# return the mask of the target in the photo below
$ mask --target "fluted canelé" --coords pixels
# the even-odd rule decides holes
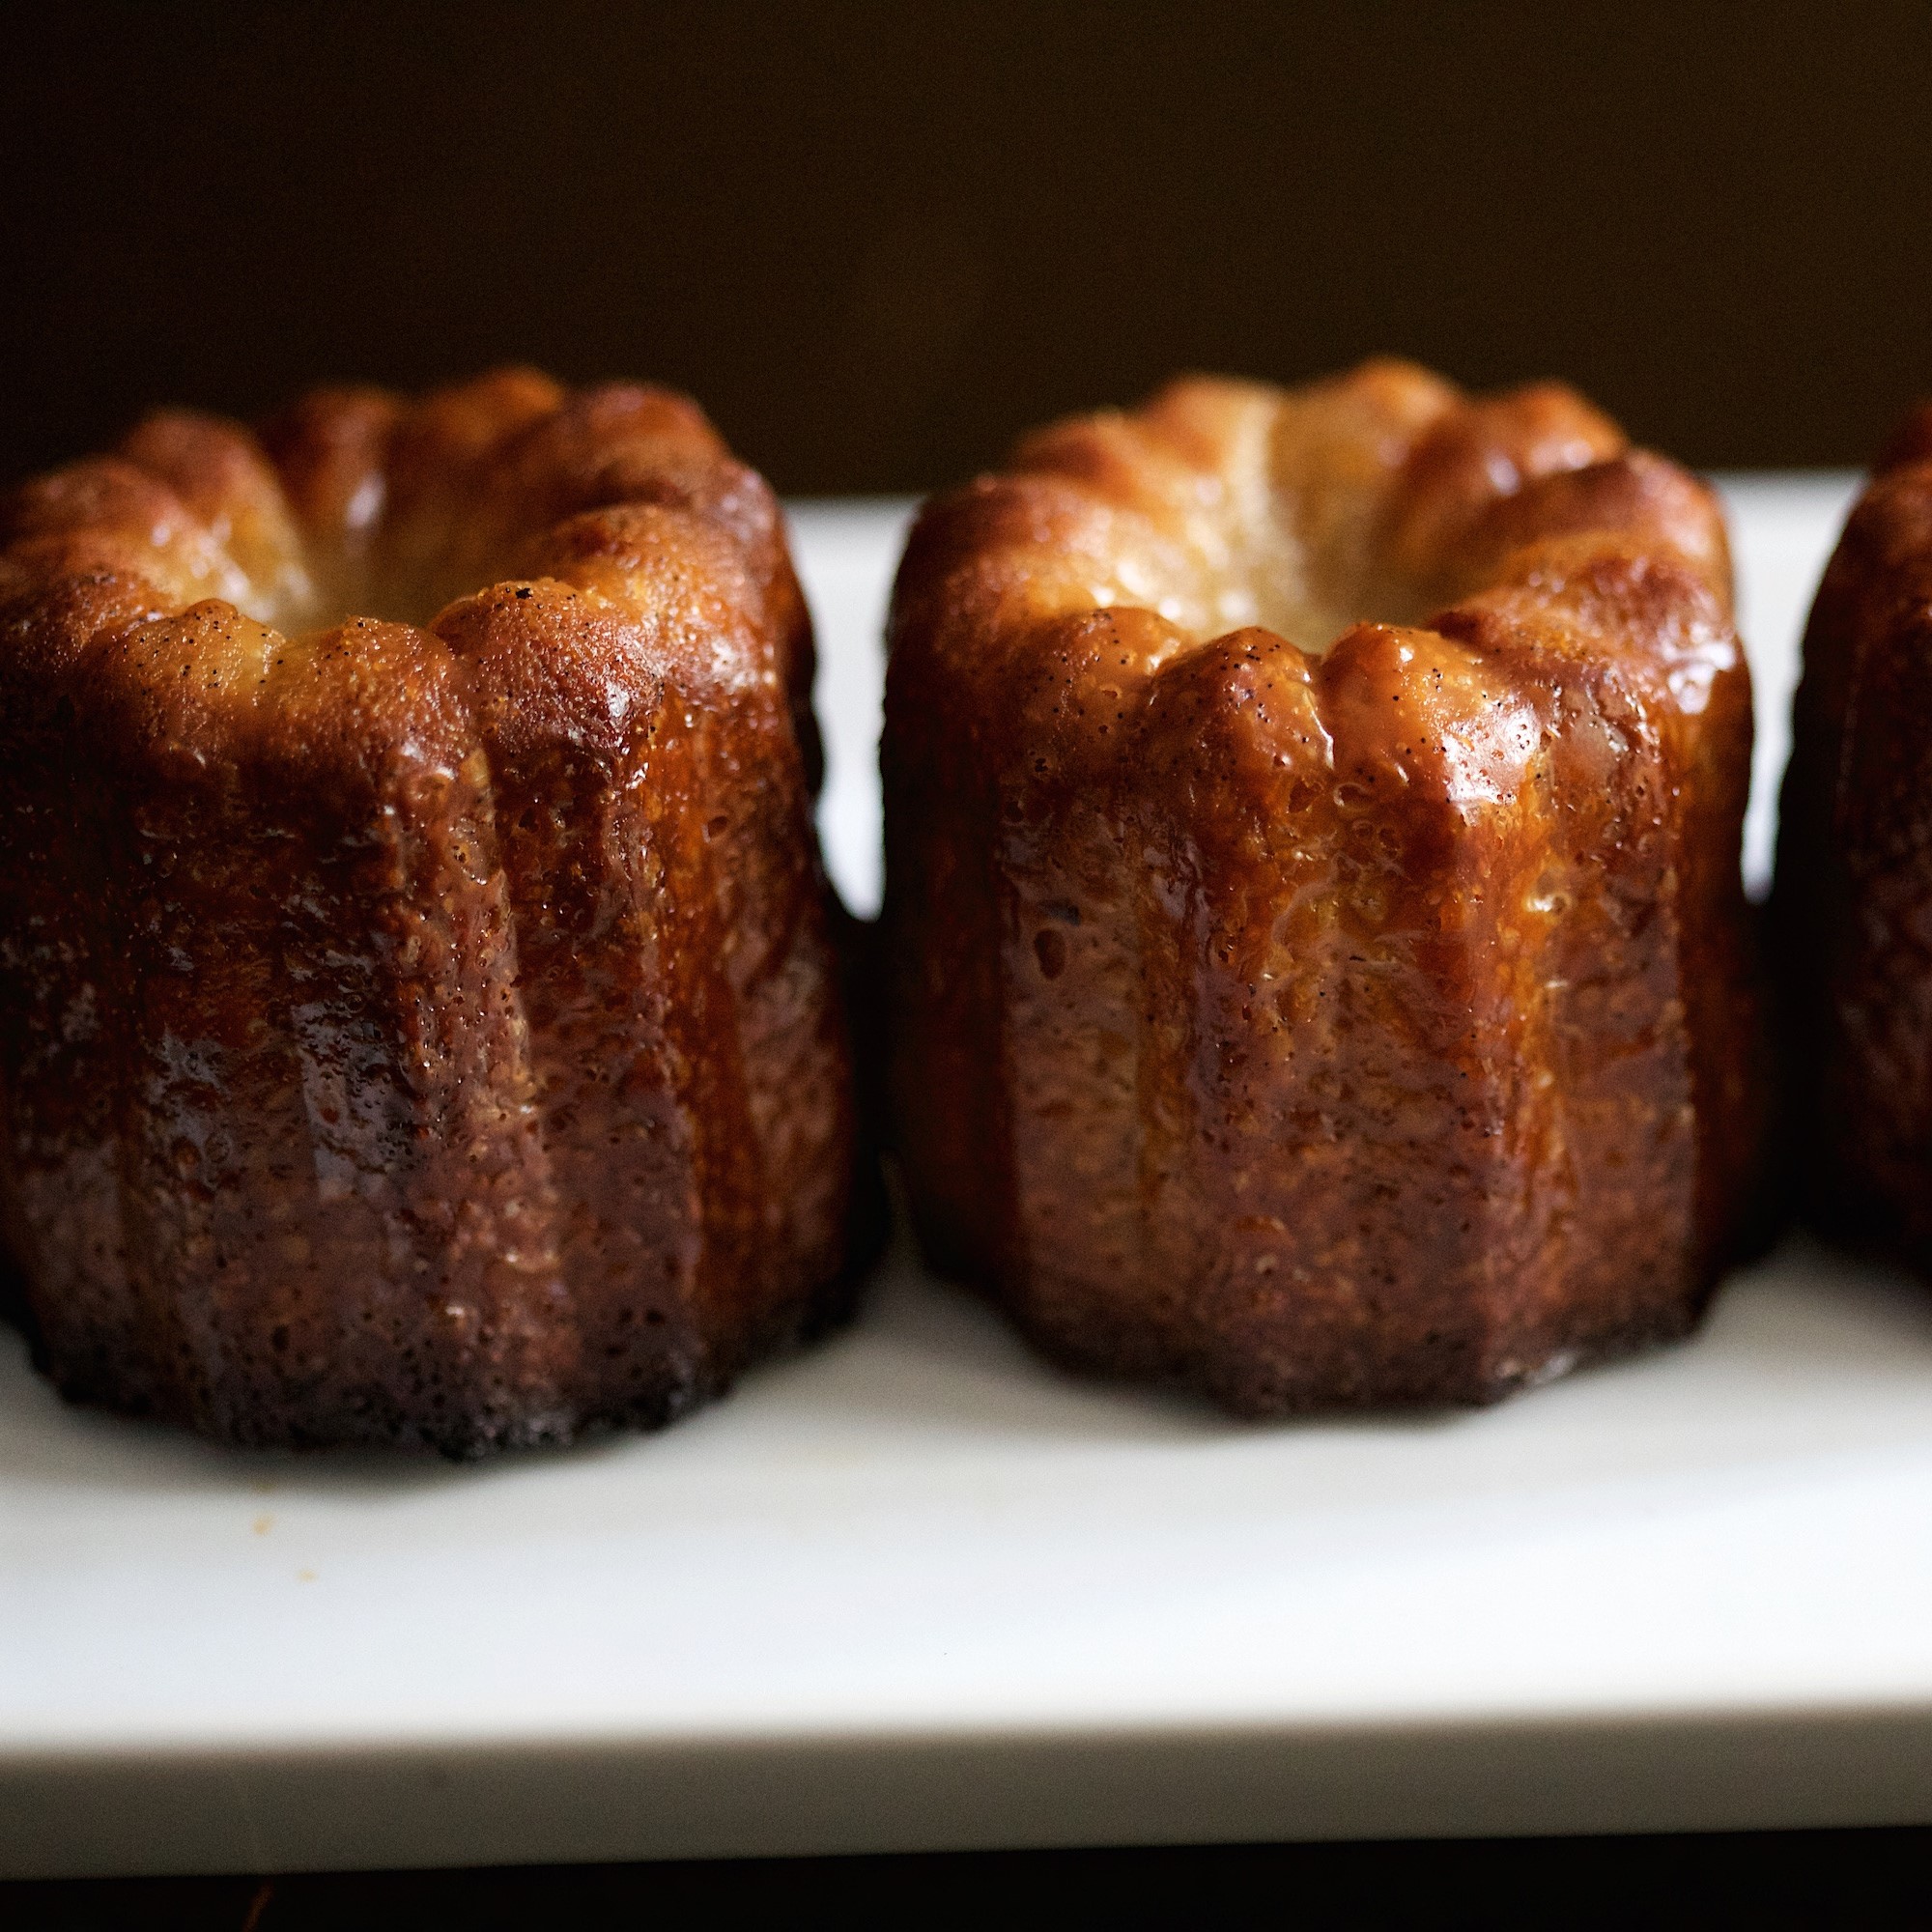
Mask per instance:
[[[1932,405],[1923,405],[1901,425],[1849,518],[1810,611],[1795,710],[1793,751],[1783,789],[1772,917],[1787,1064],[1792,1067],[1794,1167],[1810,1214],[1834,1236],[1889,1252],[1932,1273]]]
[[[1712,493],[1556,385],[1472,399],[1411,365],[1381,362],[1296,392],[1210,379],[1179,382],[1139,412],[1067,421],[1025,440],[1009,469],[928,504],[914,531],[893,601],[885,748],[894,1131],[921,1237],[937,1262],[987,1289],[1051,1354],[1086,1369],[1189,1383],[1240,1412],[1490,1398],[1589,1358],[1685,1331],[1736,1240],[1762,1138],[1760,1023],[1738,862],[1752,734],[1748,676],[1733,629],[1726,534]]]
[[[411,402],[370,389],[318,391],[260,433],[185,412],[150,418],[118,450],[27,485],[9,505],[0,569],[0,1065],[7,1135],[0,1203],[47,1370],[67,1393],[246,1441],[420,1440],[456,1455],[671,1417],[828,1307],[845,1262],[854,1168],[850,1063],[811,816],[810,633],[774,498],[684,397],[639,385],[573,392],[515,370]]]

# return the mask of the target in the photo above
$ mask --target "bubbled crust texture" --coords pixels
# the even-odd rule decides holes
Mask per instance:
[[[1140,412],[1066,423],[1025,443],[1013,468],[927,507],[895,592],[884,755],[895,1133],[921,1236],[937,1261],[990,1290],[1047,1351],[1077,1367],[1190,1384],[1239,1412],[1488,1399],[1590,1357],[1683,1332],[1693,1321],[1733,1240],[1762,1131],[1762,1074],[1738,859],[1751,737],[1748,676],[1733,632],[1724,529],[1709,492],[1554,386],[1472,401],[1408,365],[1379,363],[1298,393],[1206,380],[1176,384]]]
[[[1841,1238],[1890,1250],[1932,1272],[1932,404],[1907,417],[1848,521],[1811,610],[1795,709],[1793,752],[1784,783],[1773,916],[1801,1182],[1812,1214]]]
[[[572,393],[517,370],[410,403],[374,390],[318,392],[261,433],[176,412],[150,419],[118,451],[30,484],[12,502],[0,584],[0,1041],[10,1155],[0,1194],[47,1368],[66,1393],[249,1442],[412,1441],[459,1455],[673,1417],[828,1309],[844,1261],[854,1156],[850,1070],[810,812],[810,632],[774,498],[683,397],[630,385]]]

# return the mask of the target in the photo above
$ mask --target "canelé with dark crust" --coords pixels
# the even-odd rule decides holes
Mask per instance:
[[[1733,629],[1726,533],[1711,492],[1556,385],[1472,399],[1412,366],[1382,361],[1298,392],[1208,379],[1179,382],[1139,412],[1067,421],[1023,442],[1010,469],[929,504],[918,522],[894,595],[884,750],[894,1131],[920,1236],[939,1264],[982,1286],[1055,1357],[1085,1369],[1188,1384],[1241,1413],[1482,1399],[1690,1327],[1738,1235],[1762,1134],[1760,1020],[1738,863],[1752,734],[1748,676]]]
[[[646,386],[567,391],[516,370],[411,402],[369,389],[317,392],[259,434],[197,414],[156,415],[111,454],[30,483],[8,505],[0,568],[0,1061],[7,1141],[0,1200],[46,1369],[66,1393],[247,1442],[418,1441],[457,1455],[671,1418],[833,1307],[845,1263],[854,1171],[852,1077],[811,814],[810,632],[774,497],[684,397]]]
[[[1810,611],[1781,809],[1772,921],[1792,1094],[1793,1166],[1814,1219],[1854,1244],[1889,1250],[1932,1272],[1932,405],[1921,406],[1900,427],[1849,518]]]

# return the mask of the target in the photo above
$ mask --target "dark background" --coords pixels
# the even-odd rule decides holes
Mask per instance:
[[[323,376],[421,384],[515,356],[576,378],[646,375],[691,387],[745,455],[791,493],[921,489],[994,460],[1018,429],[1059,411],[1133,397],[1180,366],[1297,379],[1388,348],[1477,384],[1561,374],[1621,416],[1636,436],[1702,466],[1858,464],[1931,375],[1932,8],[1354,7],[1342,15],[1260,5],[541,6],[14,9],[0,67],[0,248],[11,285],[0,314],[0,474],[94,447],[157,399],[252,413]]]
[[[1021,427],[1061,411],[1129,398],[1189,365],[1292,380],[1394,349],[1478,385],[1561,374],[1617,412],[1638,437],[1706,467],[1859,464],[1932,373],[1932,8],[1355,7],[1340,17],[1263,6],[581,6],[13,9],[0,52],[0,477],[98,446],[150,402],[181,401],[249,415],[324,377],[419,385],[516,357],[578,378],[646,375],[691,387],[743,452],[790,493],[920,490],[992,461]],[[1813,1922],[1914,1923],[1932,1837],[1907,1833],[1509,1845],[1042,1855],[588,1872],[6,1888],[0,1913],[17,1924],[612,1923],[669,1909],[979,1920],[1045,1895],[1079,1922],[1228,1921],[1243,1903],[1319,1922],[1765,1923],[1784,1904]]]
[[[805,1860],[485,1871],[97,1882],[0,1887],[0,1911],[15,1932],[603,1932],[606,1927],[835,1927],[840,1932],[999,1932],[1032,1922],[1062,1932],[1146,1927],[1167,1932],[1304,1932],[1304,1928],[1534,1928],[1534,1932],[1764,1932],[1783,1926],[1919,1932],[1925,1924],[1930,1832],[1874,1829],[1856,1833],[1095,1851]]]

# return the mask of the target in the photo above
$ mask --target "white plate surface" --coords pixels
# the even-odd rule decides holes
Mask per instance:
[[[851,1332],[751,1378],[729,1401],[660,1436],[465,1469],[374,1458],[242,1455],[61,1406],[0,1341],[0,1870],[15,1873],[292,1867],[1016,1844],[1932,1820],[1932,1294],[1799,1243],[1727,1286],[1704,1333],[1680,1350],[1583,1375],[1484,1413],[1251,1428],[1155,1396],[1069,1382],[1029,1358],[990,1315],[895,1256]],[[795,528],[821,627],[831,774],[822,817],[836,876],[857,905],[876,903],[877,624],[904,506],[800,505]],[[1731,480],[1763,744],[1748,865],[1763,879],[1799,621],[1851,486],[1846,478]]]

